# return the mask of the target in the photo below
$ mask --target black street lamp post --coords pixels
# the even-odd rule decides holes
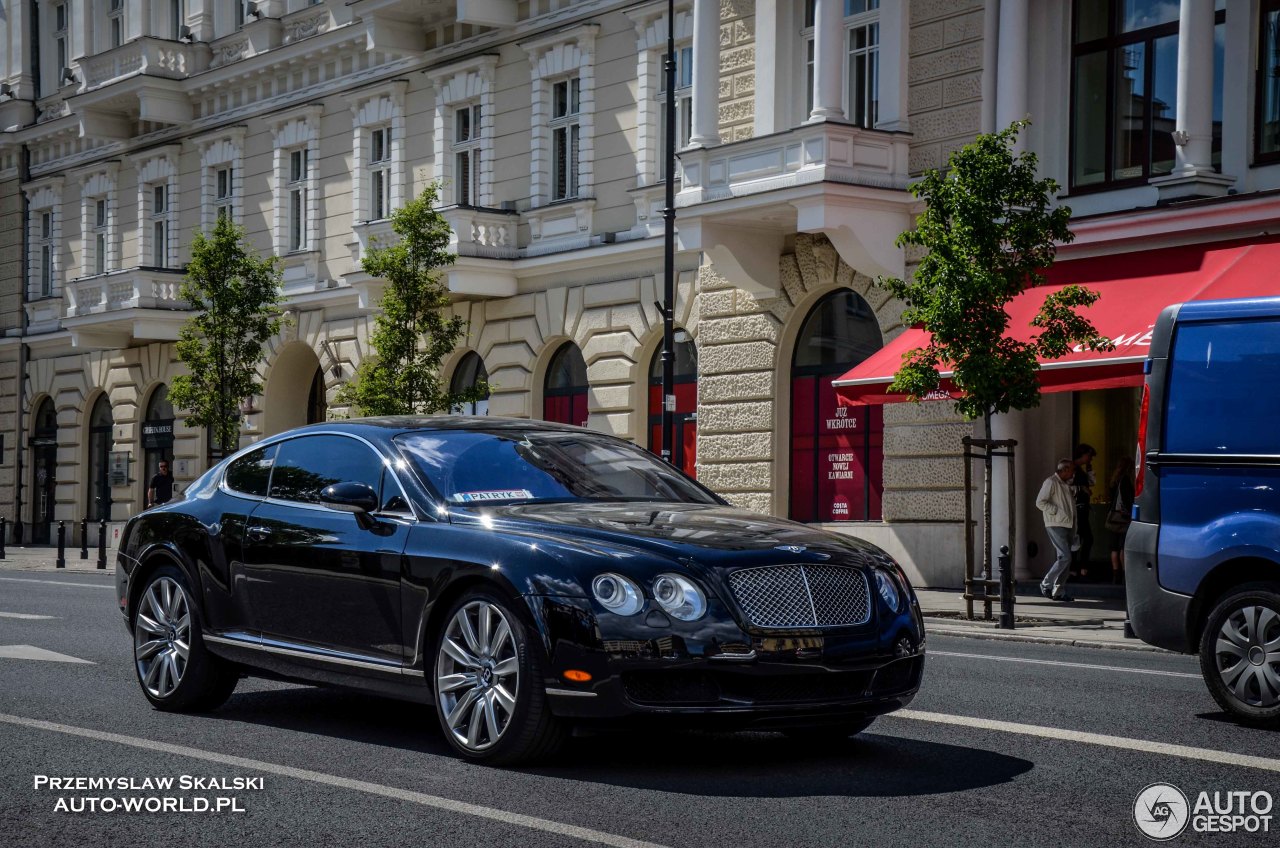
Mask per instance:
[[[669,463],[673,461],[675,410],[674,369],[675,233],[675,189],[676,101],[675,97],[676,61],[674,28],[675,0],[668,0],[667,50],[664,67],[666,91],[665,107],[665,205],[663,213],[664,223],[664,283],[662,308],[663,322],[662,365],[662,424],[661,457]]]

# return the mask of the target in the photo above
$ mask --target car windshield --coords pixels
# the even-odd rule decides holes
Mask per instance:
[[[397,436],[397,443],[425,477],[451,505],[470,506],[487,503],[512,503],[590,500],[639,500],[715,504],[713,497],[668,464],[644,450],[619,440],[587,433],[546,431],[466,431],[427,431]]]

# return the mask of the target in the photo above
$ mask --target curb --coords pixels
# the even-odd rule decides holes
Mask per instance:
[[[1003,641],[1126,651],[1133,651],[1177,655],[1172,652],[1134,640],[1128,640],[1124,643],[1074,638],[980,629],[963,626],[929,625],[926,615],[926,635],[932,634],[993,641]]]

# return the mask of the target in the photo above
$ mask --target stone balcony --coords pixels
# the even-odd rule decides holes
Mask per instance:
[[[740,142],[685,150],[680,155],[682,178],[676,201],[680,248],[705,251],[719,270],[737,285],[760,296],[774,296],[779,290],[779,259],[787,236],[795,232],[826,233],[848,265],[866,274],[900,276],[905,269],[901,250],[894,245],[897,235],[911,226],[914,201],[907,192],[909,134],[871,130],[839,122],[823,121]]]
[[[147,37],[141,37],[104,52],[82,58],[78,64],[83,77],[79,91],[83,93],[134,76],[140,75],[179,80],[205,69],[208,63],[208,50],[200,45]]]
[[[188,43],[142,36],[116,48],[79,60],[79,72],[82,78],[71,106],[79,119],[81,135],[106,140],[123,140],[131,137],[138,121],[149,124],[184,125],[193,119],[192,102],[182,87],[182,80],[209,68],[210,54],[208,44]]]
[[[67,284],[64,293],[66,308],[61,327],[71,332],[73,346],[82,349],[114,349],[126,347],[136,341],[177,341],[180,328],[191,313],[190,304],[179,295],[184,273],[180,271],[149,268],[136,268],[75,279]]]

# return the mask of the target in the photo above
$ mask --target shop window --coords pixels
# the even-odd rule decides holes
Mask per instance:
[[[148,486],[153,477],[158,473],[160,461],[167,462],[172,470],[174,435],[174,409],[168,398],[168,390],[166,385],[162,384],[153,391],[147,404],[145,417],[142,427],[142,446],[144,457],[144,486]]]
[[[46,397],[41,403],[36,413],[30,442],[32,450],[32,481],[33,485],[32,542],[38,544],[48,544],[51,540],[51,530],[56,499],[56,489],[58,426],[55,407],[52,400]]]
[[[97,521],[104,518],[110,520],[111,508],[111,492],[109,474],[109,461],[112,442],[114,421],[110,403],[104,393],[95,402],[90,418],[89,437],[89,470],[86,515],[90,521]]]
[[[697,352],[695,343],[686,331],[677,329],[674,350],[674,392],[676,401],[672,463],[690,477],[696,476],[697,390]],[[649,378],[648,411],[651,451],[659,454],[662,442],[662,402],[663,372],[662,349],[660,346],[652,358]]]
[[[548,368],[545,380],[543,419],[548,421],[586,427],[588,418],[587,399],[589,385],[587,378],[586,364],[578,345],[568,341],[554,355]]]
[[[1255,90],[1255,160],[1261,162],[1280,162],[1280,0],[1262,0],[1259,33],[1260,38]]]
[[[480,381],[487,383],[488,373],[480,356],[474,352],[468,352],[459,363],[452,376],[450,388],[451,393],[459,393],[472,388]],[[487,415],[489,393],[486,388],[484,397],[475,401],[464,403],[453,408],[453,413],[459,415]]]
[[[812,309],[801,328],[791,364],[791,451],[790,518],[808,522],[880,520],[883,485],[883,407],[842,405],[832,382],[882,347],[883,341],[875,314],[864,297],[846,289],[827,296]]]
[[[1144,183],[1148,178],[1170,174],[1176,161],[1172,132],[1176,129],[1178,29],[1178,4],[1153,0],[1075,0],[1072,58],[1071,181],[1072,189],[1117,187]],[[1225,0],[1218,0],[1215,39],[1212,160],[1215,167],[1221,166],[1222,89],[1225,29]]]

